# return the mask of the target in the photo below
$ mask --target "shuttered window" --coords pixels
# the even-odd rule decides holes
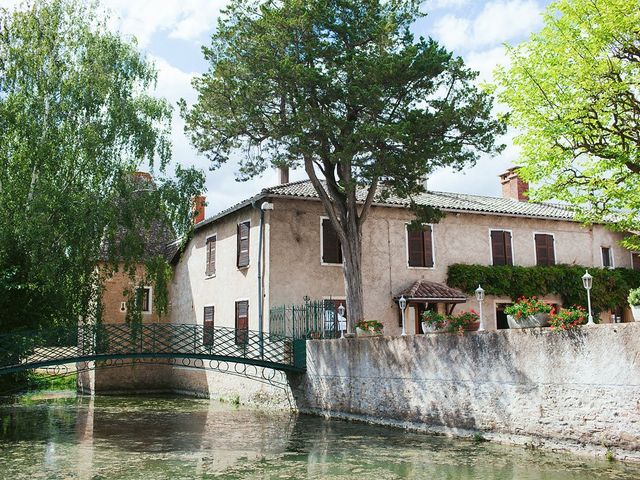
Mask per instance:
[[[216,236],[213,236],[206,239],[206,275],[209,276],[215,275],[216,267]]]
[[[633,270],[640,271],[640,253],[632,253],[632,266]]]
[[[240,268],[247,267],[249,264],[249,244],[250,222],[246,221],[237,225],[237,267]]]
[[[411,230],[407,224],[407,233],[408,265],[411,267],[434,267],[433,244],[433,233],[431,225],[423,225],[422,230]]]
[[[343,261],[341,245],[336,232],[330,220],[331,219],[323,218],[321,223],[322,247],[322,262],[328,264],[342,264]]]
[[[492,230],[490,235],[491,241],[492,261],[494,265],[513,265],[512,238],[510,231],[498,230]]]
[[[214,343],[214,306],[205,306],[204,309],[203,334],[203,346],[212,346]]]
[[[608,268],[612,268],[613,266],[613,262],[611,248],[609,247],[601,247],[602,259],[602,263],[603,267]]]
[[[246,345],[248,342],[248,311],[249,305],[248,301],[239,301],[235,303],[235,343],[238,345]]]
[[[555,265],[556,261],[555,259],[554,236],[550,234],[535,234],[535,240],[536,262],[537,266],[550,266]]]
[[[136,302],[142,313],[151,313],[151,304],[152,300],[151,295],[151,287],[142,287],[137,289],[136,294]]]

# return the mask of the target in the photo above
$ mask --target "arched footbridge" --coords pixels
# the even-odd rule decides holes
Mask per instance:
[[[182,359],[225,362],[262,367],[285,372],[303,372],[306,367],[306,340],[260,332],[190,324],[152,323],[148,324],[91,324],[43,329],[36,331],[23,331],[0,335],[0,375],[79,362],[106,362],[124,359]]]

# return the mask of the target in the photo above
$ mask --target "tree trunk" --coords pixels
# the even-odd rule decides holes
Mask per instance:
[[[343,268],[343,272],[345,285],[347,316],[347,332],[352,334],[355,330],[355,324],[364,319],[364,305],[362,275],[362,250],[361,235],[356,223],[354,230],[351,222],[347,222],[345,226],[347,242],[342,244],[342,250],[344,263]]]

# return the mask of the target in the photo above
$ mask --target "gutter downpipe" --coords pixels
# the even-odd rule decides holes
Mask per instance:
[[[259,245],[258,256],[258,322],[259,344],[259,350],[260,358],[264,360],[264,306],[263,283],[263,271],[262,273],[263,255],[264,219],[266,210],[273,210],[273,204],[266,201],[260,205]]]

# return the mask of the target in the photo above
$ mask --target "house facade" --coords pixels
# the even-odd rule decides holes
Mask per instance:
[[[560,206],[527,202],[525,192],[528,187],[512,169],[500,176],[504,195],[500,198],[442,192],[426,192],[414,200],[441,209],[447,214],[438,224],[424,225],[422,231],[412,232],[407,226],[414,218],[406,200],[392,197],[375,204],[363,228],[363,269],[365,318],[382,321],[387,336],[401,333],[400,311],[396,300],[400,295],[411,296],[406,313],[407,334],[420,334],[419,315],[426,308],[458,312],[478,308],[476,300],[446,286],[447,270],[451,264],[512,265],[523,266],[569,264],[597,267],[640,268],[639,256],[619,246],[623,234],[611,232],[601,225],[586,227],[573,220],[571,212]],[[257,195],[196,225],[193,237],[174,259],[175,269],[170,291],[170,321],[176,323],[199,323],[245,330],[258,330],[261,321],[265,332],[269,330],[269,309],[274,306],[303,304],[305,299],[330,300],[336,304],[345,302],[340,245],[310,181],[283,184],[264,190]],[[512,302],[510,298],[487,296],[483,303],[487,329],[507,328],[502,309]],[[629,312],[623,308],[618,312],[621,322],[631,319]],[[602,312],[602,322],[611,321],[612,312]],[[559,297],[549,296],[544,300],[561,304]]]

